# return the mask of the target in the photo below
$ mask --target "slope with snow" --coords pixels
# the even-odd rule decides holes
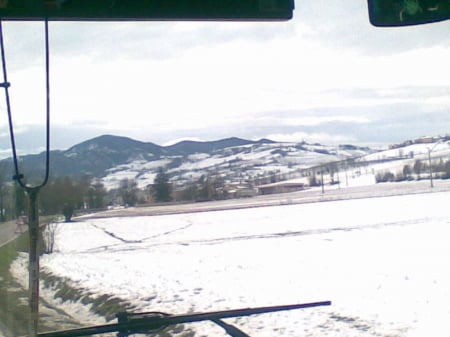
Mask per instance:
[[[309,176],[309,169],[317,172],[333,163],[335,168],[330,171],[353,176],[360,174],[362,170],[374,176],[378,173],[390,172],[400,175],[407,164],[412,168],[416,160],[428,163],[428,151],[433,162],[450,159],[450,144],[442,139],[433,143],[405,145],[399,148],[380,151],[350,145],[330,146],[317,144],[297,143],[261,143],[233,146],[207,153],[196,153],[187,155],[163,156],[157,160],[149,161],[138,160],[116,166],[108,170],[102,181],[108,189],[115,188],[119,185],[120,180],[124,178],[136,179],[139,187],[143,188],[153,183],[158,168],[164,168],[167,172],[171,181],[177,186],[196,181],[202,176],[219,176],[229,183],[241,183],[247,181],[259,182],[261,177],[268,179],[275,176],[277,181],[282,180],[296,179]],[[328,183],[332,177],[325,177]],[[308,185],[308,178],[302,180]]]
[[[259,177],[265,177],[275,174],[284,174],[346,158],[351,158],[374,152],[367,148],[350,147],[341,150],[336,146],[326,146],[318,144],[313,145],[304,143],[276,143],[270,142],[228,147],[208,153],[197,153],[184,156],[167,156],[153,162],[138,160],[117,166],[108,170],[102,181],[108,189],[117,187],[122,178],[136,178],[140,188],[152,183],[159,167],[165,168],[173,183],[179,184],[195,181],[203,175],[222,176],[230,182],[246,180]]]

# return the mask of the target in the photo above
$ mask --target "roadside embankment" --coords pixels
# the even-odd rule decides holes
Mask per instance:
[[[24,233],[20,233],[16,232],[16,222],[0,223],[1,236],[0,247],[0,337],[11,337],[24,336],[28,334],[28,293],[27,289],[28,281],[28,271],[19,277],[11,273],[11,267],[21,254],[27,255],[28,249],[28,236]],[[81,326],[72,320],[70,316],[66,314],[55,306],[50,305],[47,301],[41,300],[40,307],[40,327],[45,331],[58,329],[59,326],[78,327]]]

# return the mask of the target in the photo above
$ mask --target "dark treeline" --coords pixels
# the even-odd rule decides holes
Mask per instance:
[[[101,182],[85,177],[80,178],[66,177],[51,177],[46,185],[39,192],[38,199],[39,215],[64,216],[64,221],[70,221],[75,213],[106,209],[109,206],[133,206],[157,202],[168,202],[173,200],[172,184],[164,170],[160,168],[153,184],[144,189],[139,189],[136,180],[125,178],[120,181],[118,187],[114,189],[107,190]],[[21,216],[27,215],[28,199],[25,191],[16,183],[4,180],[4,175],[0,174],[0,221],[7,221],[16,219]]]
[[[58,178],[50,178],[47,184],[39,192],[38,199],[39,215],[63,215],[66,221],[70,221],[75,211],[85,209],[100,209],[106,206],[107,198],[106,200],[107,193],[102,183],[96,183],[87,178],[74,179],[68,177]],[[8,182],[3,179],[3,175],[0,174],[0,213],[1,221],[6,221],[14,219],[22,215],[27,215],[27,196],[25,191],[16,183]]]
[[[92,209],[100,209],[105,207],[105,198],[107,194],[103,184],[99,183],[93,183],[89,178],[73,179],[68,177],[60,178],[50,179],[49,182],[41,191],[38,199],[40,212],[43,215],[49,215],[60,214],[64,215],[66,221],[70,221],[73,215],[75,210]]]

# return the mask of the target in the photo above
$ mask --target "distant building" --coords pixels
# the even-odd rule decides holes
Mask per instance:
[[[235,197],[238,198],[252,197],[257,195],[257,190],[253,188],[237,188],[235,192]]]
[[[390,144],[389,147],[389,149],[393,150],[391,149],[396,149],[402,147],[402,145],[400,144]]]
[[[434,137],[430,136],[426,136],[419,138],[415,140],[415,143],[418,144],[426,144],[433,143],[434,141]]]
[[[389,145],[389,149],[395,149],[408,146],[413,144],[414,142],[411,140],[407,140],[402,143],[398,144],[393,144]]]
[[[305,186],[305,184],[300,182],[278,182],[276,183],[275,183],[263,185],[258,186],[259,195],[260,194],[265,195],[270,194],[285,193],[303,190]]]
[[[412,140],[408,140],[403,143],[404,146],[408,146],[413,144],[413,141]]]

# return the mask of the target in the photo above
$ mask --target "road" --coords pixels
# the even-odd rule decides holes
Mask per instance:
[[[15,221],[8,221],[10,222],[0,223],[0,247],[1,247],[12,241],[16,238],[17,238],[19,234],[15,232],[17,228]],[[26,230],[26,226],[23,226],[23,229]]]
[[[6,337],[13,336],[13,335],[5,325],[0,321],[0,337]]]
[[[11,222],[0,223],[0,246],[1,248],[4,244],[5,245],[15,239],[18,235],[18,233],[15,233],[16,228],[16,224],[15,221],[9,221]],[[6,337],[13,336],[13,335],[5,325],[0,320],[0,337]]]

